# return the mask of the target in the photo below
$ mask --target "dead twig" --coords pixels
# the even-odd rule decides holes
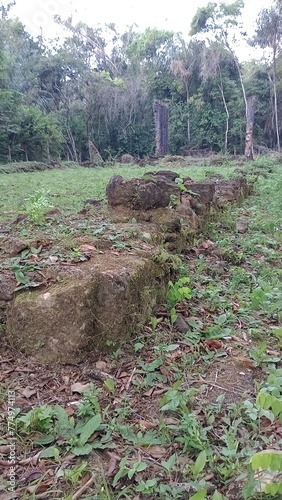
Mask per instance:
[[[132,372],[128,381],[126,385],[126,390],[130,389],[129,388],[135,373],[136,369],[136,367],[135,367]]]
[[[93,476],[78,490],[72,497],[72,500],[76,500],[80,498],[85,491],[86,491],[88,487],[92,486],[94,482],[94,480]]]
[[[217,384],[213,383],[215,382],[210,382],[205,380],[203,383],[204,386],[206,384],[211,386],[212,387],[218,388],[227,392],[236,392],[240,394],[243,392],[243,388],[241,389],[234,387],[230,388],[221,386]]]

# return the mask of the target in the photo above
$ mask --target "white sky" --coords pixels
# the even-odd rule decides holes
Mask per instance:
[[[52,19],[56,13],[64,19],[72,15],[74,22],[83,21],[90,26],[113,22],[119,28],[123,29],[127,26],[135,23],[142,29],[149,27],[156,27],[160,29],[168,29],[182,32],[185,37],[188,33],[191,21],[198,7],[206,6],[209,0],[154,0],[60,0],[16,0],[16,6],[12,11],[13,15],[18,16],[31,34],[35,36],[39,35],[42,27],[43,36],[48,39],[54,37],[59,29]],[[247,32],[251,34],[252,27],[259,11],[271,4],[271,0],[245,0],[245,7],[243,13],[244,26]],[[245,51],[241,54],[241,58],[247,59],[249,49],[240,49]],[[232,3],[227,0],[226,3]]]

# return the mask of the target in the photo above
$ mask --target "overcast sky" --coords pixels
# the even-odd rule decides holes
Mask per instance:
[[[48,39],[54,36],[58,30],[53,20],[53,16],[57,14],[65,18],[73,15],[74,22],[83,21],[92,26],[112,22],[122,29],[129,25],[136,23],[142,29],[150,27],[164,28],[182,32],[185,37],[188,33],[191,21],[198,7],[206,6],[209,0],[134,0],[36,0],[16,0],[16,5],[13,9],[13,14],[18,16],[32,35],[38,36],[42,27],[43,36]],[[245,6],[243,14],[245,29],[250,33],[259,11],[270,4],[272,0],[245,0]],[[226,3],[232,3],[227,0]]]

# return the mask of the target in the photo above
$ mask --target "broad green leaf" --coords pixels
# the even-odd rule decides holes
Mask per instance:
[[[110,393],[114,394],[116,388],[115,383],[115,381],[113,379],[109,378],[110,379],[106,379],[104,382],[105,387],[109,390]]]
[[[134,348],[135,352],[137,352],[141,350],[141,348],[142,350],[145,344],[140,342],[136,342],[138,343],[134,344]]]
[[[54,414],[57,419],[56,428],[58,436],[59,435],[66,439],[70,438],[70,436],[72,436],[74,432],[72,422],[73,424],[73,419],[69,418],[69,417],[65,409],[58,405],[56,405],[54,410]]]
[[[190,496],[190,500],[204,500],[206,499],[207,491],[208,490],[205,489],[198,491],[196,494],[191,497]]]
[[[198,456],[195,463],[193,467],[193,468],[194,473],[197,477],[199,474],[204,468],[206,464],[207,459],[206,452],[204,449]]]
[[[133,479],[132,478],[136,473],[141,472],[147,468],[148,466],[146,463],[142,462],[137,462],[135,463],[134,463],[132,468],[128,470],[128,472],[127,474],[129,479]]]
[[[100,414],[96,414],[98,415],[93,416],[83,427],[81,432],[79,441],[81,445],[82,445],[86,444],[88,440],[98,428],[100,425],[102,420]]]
[[[53,446],[54,447],[50,447],[43,450],[42,451],[40,454],[40,458],[53,458],[58,459],[60,454],[60,450],[57,447]]]
[[[212,498],[212,500],[224,500],[224,498],[221,493],[216,490],[213,495]]]
[[[260,407],[266,410],[270,408],[272,409],[273,413],[275,416],[279,416],[279,418],[282,424],[282,402],[276,397],[270,394],[264,393],[265,392],[260,392],[257,397],[256,403],[258,407]]]
[[[277,453],[274,452],[271,457],[271,462],[270,469],[273,471],[282,471],[282,452],[279,453],[277,450]]]
[[[161,464],[161,466],[165,468],[167,471],[171,471],[174,466],[175,466],[177,460],[177,456],[178,455],[174,454],[166,461],[162,461]]]
[[[128,468],[126,465],[128,458],[126,455],[120,462],[119,466],[119,470],[115,476],[113,480],[113,487],[115,487],[120,479],[128,474]]]
[[[72,453],[77,456],[86,455],[90,454],[92,451],[92,447],[90,444],[86,444],[83,446],[76,446],[70,449],[71,453]]]
[[[64,408],[58,405],[56,405],[54,411],[54,415],[55,415],[60,426],[68,426],[69,422],[69,418],[68,414]]]
[[[170,317],[172,325],[173,324],[173,322],[174,324],[177,319],[178,315],[175,308],[173,306],[170,311]]]
[[[221,325],[225,323],[227,319],[227,315],[225,314],[223,314],[219,316],[216,319],[216,323]]]
[[[22,271],[18,270],[14,272],[15,276],[15,277],[17,281],[17,282],[21,283],[25,285],[29,283],[29,281],[25,276]]]
[[[282,494],[282,483],[271,483],[273,484],[269,484],[265,485],[265,493],[273,496],[278,494]]]
[[[165,349],[166,352],[170,352],[175,350],[179,348],[179,344],[172,344],[168,345]]]
[[[24,250],[21,252],[21,259],[23,259],[29,255],[30,251],[32,251],[32,247],[30,250],[29,248]]]
[[[51,443],[55,441],[55,436],[49,435],[45,435],[47,436],[42,436],[34,440],[34,444],[39,445],[46,445]]]
[[[274,450],[270,449],[269,450],[265,450],[261,452],[256,453],[251,459],[252,470],[256,470],[261,469],[266,470],[269,468],[274,471],[278,471],[281,470],[282,466],[282,452],[278,450]]]
[[[203,324],[200,320],[198,321],[197,321],[193,319],[187,319],[187,323],[190,324],[188,325],[197,330],[198,330],[203,328]]]

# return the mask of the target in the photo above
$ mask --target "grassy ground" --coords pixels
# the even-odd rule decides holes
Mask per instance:
[[[94,364],[91,357],[85,365],[57,368],[40,366],[34,360],[2,348],[0,369],[3,415],[0,446],[2,471],[0,499],[18,498],[79,499],[194,499],[232,500],[265,498],[264,487],[275,489],[272,483],[278,480],[274,472],[256,477],[249,463],[256,452],[271,450],[256,459],[262,469],[275,457],[273,469],[281,470],[281,455],[274,453],[281,449],[282,393],[281,345],[282,331],[282,275],[281,248],[282,208],[282,168],[271,161],[272,174],[258,176],[254,194],[241,206],[226,210],[219,221],[211,223],[183,257],[179,270],[179,281],[170,287],[166,304],[156,310],[150,322],[139,336]],[[29,192],[42,187],[58,194],[55,206],[67,210],[78,207],[85,197],[99,197],[111,172],[103,170],[98,184],[97,171],[75,169],[62,172],[43,172],[39,174],[10,174],[5,181],[5,210],[13,210],[28,186]],[[9,430],[16,439],[16,495],[9,496],[11,442]],[[206,169],[198,169],[197,176],[204,178]],[[13,180],[15,204],[10,200]],[[129,177],[137,174],[130,169],[124,168]],[[185,318],[186,328],[182,329],[180,318]],[[69,199],[70,193],[76,193],[74,203]],[[94,193],[92,182],[101,189]],[[260,160],[255,168],[268,163]],[[179,321],[172,324],[176,313]],[[8,405],[12,410],[7,420]]]
[[[106,186],[110,178],[114,175],[121,175],[125,178],[141,177],[147,171],[171,168],[184,176],[192,176],[193,179],[204,179],[206,170],[211,174],[218,170],[211,167],[198,167],[171,165],[160,164],[158,167],[146,166],[147,167],[129,166],[121,166],[90,169],[81,167],[77,167],[62,169],[55,169],[36,172],[18,172],[10,174],[1,173],[1,165],[0,168],[0,184],[1,188],[0,207],[0,218],[6,218],[10,215],[15,215],[26,210],[27,198],[35,193],[44,193],[48,199],[50,207],[62,210],[66,215],[82,209],[85,199],[104,199]],[[228,175],[233,172],[235,166],[225,165],[220,170],[223,175]]]

